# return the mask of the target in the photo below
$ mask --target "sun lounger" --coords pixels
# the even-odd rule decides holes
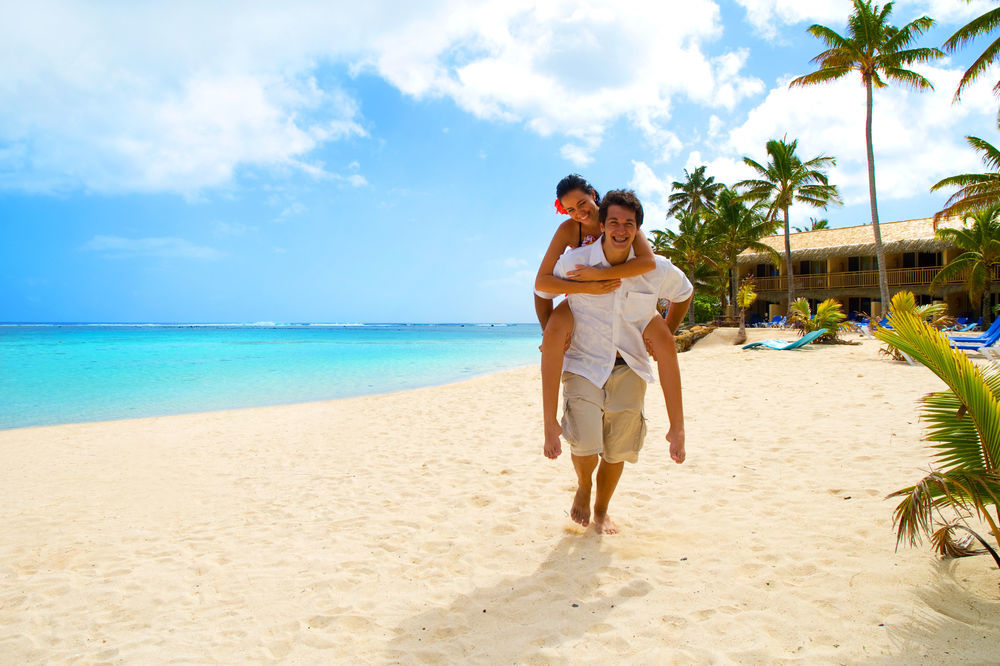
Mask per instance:
[[[777,350],[791,350],[799,348],[810,343],[827,332],[827,329],[820,329],[805,335],[797,340],[792,341],[778,340],[768,340],[747,344],[742,349],[753,349],[761,347]]]
[[[980,339],[972,336],[965,338],[957,338],[951,339],[951,345],[953,348],[965,351],[974,351],[978,352],[992,361],[996,362],[1000,362],[1000,349],[997,348],[998,341],[1000,341],[1000,327],[995,326],[991,326],[990,330],[996,329],[992,334],[984,339]]]
[[[968,322],[968,318],[964,317],[958,317],[954,325],[952,326],[941,329],[943,331],[955,331],[972,330],[965,328]]]
[[[948,336],[951,343],[970,344],[977,342],[985,343],[988,341],[1000,331],[1000,318],[997,318],[983,334],[974,336]]]
[[[977,322],[960,327],[956,326],[953,330],[956,332],[968,332],[973,331],[980,327],[982,323],[982,317],[980,317]]]

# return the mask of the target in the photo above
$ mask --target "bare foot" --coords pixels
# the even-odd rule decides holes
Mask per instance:
[[[586,487],[579,486],[574,497],[573,504],[571,508],[571,519],[582,526],[587,527],[590,523],[590,506],[591,486]]]
[[[600,533],[609,535],[618,533],[617,525],[615,525],[607,514],[602,514],[594,513],[594,529]]]
[[[562,428],[557,424],[545,425],[545,433],[544,454],[547,458],[554,459],[558,457],[561,453],[561,441],[560,437],[562,433]]]

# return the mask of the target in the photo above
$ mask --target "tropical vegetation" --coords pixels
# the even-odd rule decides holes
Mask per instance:
[[[970,539],[958,538],[958,532],[976,539],[1000,566],[1000,557],[993,546],[969,525],[969,519],[975,517],[986,523],[995,543],[1000,543],[1000,368],[994,365],[978,367],[962,352],[952,349],[947,338],[909,311],[913,306],[913,295],[903,291],[893,297],[891,307],[893,327],[876,330],[879,339],[906,354],[929,369],[945,383],[947,389],[923,397],[921,420],[927,423],[926,437],[933,445],[935,467],[914,485],[895,491],[888,496],[901,499],[893,514],[898,544],[905,542],[915,546],[924,535],[929,537],[936,551],[943,557],[957,557],[983,552],[970,548]]]
[[[939,228],[936,235],[941,239],[949,242],[964,252],[953,259],[936,274],[931,283],[931,290],[934,290],[950,278],[964,276],[971,303],[979,302],[984,324],[991,319],[989,296],[993,278],[1000,266],[1000,203],[996,203],[988,208],[968,215],[962,228]]]
[[[669,259],[676,266],[682,270],[698,291],[718,292],[719,288],[718,272],[719,268],[719,258],[715,244],[715,231],[705,224],[700,213],[680,213],[677,218],[679,230],[651,230],[650,241],[654,251]],[[694,324],[696,315],[695,308],[691,307],[688,312],[688,322]]]
[[[988,171],[984,173],[957,174],[943,179],[931,187],[932,192],[943,188],[952,187],[960,188],[947,200],[944,208],[935,215],[935,220],[967,213],[987,208],[1000,202],[1000,150],[984,139],[973,136],[966,136],[967,141],[971,147],[982,154],[982,160]],[[1000,120],[997,127],[1000,129]]]
[[[795,231],[801,233],[819,230],[829,229],[829,220],[825,219],[819,219],[811,216],[809,220],[810,223],[808,227],[802,227],[794,226]]]
[[[833,298],[825,300],[818,304],[814,316],[807,299],[801,298],[793,302],[789,309],[791,322],[799,329],[802,335],[825,328],[828,332],[819,337],[817,341],[826,341],[831,342],[837,340],[840,331],[848,329],[851,325],[846,322],[846,316],[843,312],[841,303]]]
[[[952,53],[974,40],[978,36],[987,34],[1000,27],[1000,6],[986,12],[962,27],[945,42],[944,46],[945,52]],[[956,102],[960,99],[961,91],[987,71],[990,66],[1000,60],[1000,36],[998,36],[973,63],[964,74],[956,90],[954,98]],[[994,92],[1000,94],[1000,81],[994,87]]]
[[[738,333],[735,344],[741,344],[746,340],[745,325],[745,313],[752,305],[756,300],[757,296],[753,277],[747,277],[740,285],[737,291],[736,301],[740,314],[740,320]]]
[[[841,200],[836,186],[829,183],[826,170],[836,165],[835,159],[821,154],[803,162],[796,153],[798,141],[785,138],[768,140],[766,147],[769,160],[764,165],[746,156],[743,162],[756,172],[757,178],[744,180],[737,183],[734,188],[741,190],[744,199],[762,204],[766,209],[765,219],[774,223],[780,211],[785,237],[785,274],[787,278],[787,295],[789,304],[794,301],[794,273],[792,265],[790,239],[789,210],[793,203],[802,203],[818,208],[825,208],[831,204],[839,204]]]
[[[714,177],[706,176],[707,165],[698,166],[691,174],[685,169],[685,180],[672,182],[672,192],[668,198],[670,206],[667,212],[667,216],[675,216],[682,212],[691,213],[696,213],[702,210],[712,210],[718,195],[724,188],[724,184],[716,183]]]
[[[825,43],[828,48],[811,61],[819,65],[818,71],[797,78],[790,82],[791,87],[821,84],[845,77],[855,72],[859,73],[866,92],[866,124],[865,131],[871,216],[878,267],[880,296],[883,304],[888,303],[889,295],[885,259],[878,216],[872,129],[873,88],[885,88],[891,81],[917,89],[933,89],[929,80],[907,67],[944,56],[940,49],[929,47],[910,48],[916,39],[935,23],[927,15],[914,19],[901,28],[894,27],[889,21],[894,3],[889,1],[881,7],[870,0],[854,0],[854,10],[848,19],[846,35],[842,35],[823,25],[813,25],[807,31]]]
[[[780,265],[780,254],[760,240],[774,232],[774,223],[767,220],[763,215],[759,204],[748,206],[733,189],[723,188],[718,195],[714,210],[706,215],[706,224],[713,230],[719,259],[716,263],[724,270],[724,278],[728,283],[727,298],[728,296],[727,316],[733,317],[737,299],[737,260],[740,253],[748,249],[768,256],[775,266]]]

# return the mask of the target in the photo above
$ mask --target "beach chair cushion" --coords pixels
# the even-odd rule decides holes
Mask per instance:
[[[797,349],[813,341],[827,332],[827,329],[820,329],[805,335],[797,340],[792,341],[780,340],[768,340],[747,344],[742,349],[754,349],[762,347],[781,351]]]

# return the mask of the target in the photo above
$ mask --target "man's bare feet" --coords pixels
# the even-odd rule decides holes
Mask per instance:
[[[579,486],[574,497],[573,504],[571,508],[571,519],[582,526],[587,527],[590,523],[590,506],[591,486]]]
[[[595,512],[593,523],[596,531],[600,533],[609,535],[618,533],[617,527],[606,513],[602,514]]]
[[[553,459],[557,458],[561,453],[561,441],[560,437],[562,433],[562,428],[557,424],[545,425],[545,432],[544,455],[548,458]]]

